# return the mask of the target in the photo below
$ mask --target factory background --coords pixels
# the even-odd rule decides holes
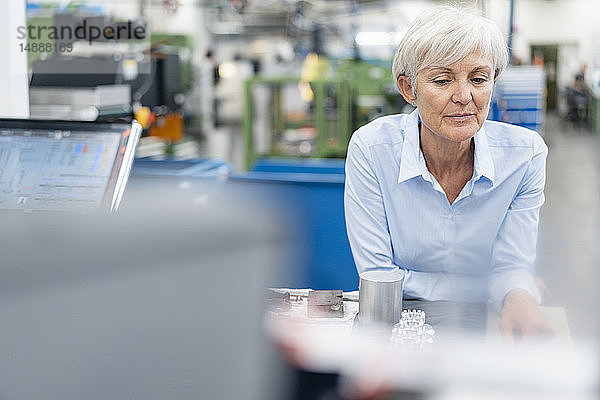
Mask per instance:
[[[393,82],[391,64],[395,48],[411,21],[424,9],[449,2],[441,0],[154,0],[96,1],[10,0],[0,18],[0,53],[5,62],[0,63],[0,117],[111,122],[135,118],[143,127],[124,200],[124,206],[146,203],[142,208],[150,213],[161,213],[160,201],[165,207],[178,208],[167,199],[176,196],[187,205],[216,206],[221,198],[251,197],[262,207],[241,207],[254,215],[246,220],[238,213],[241,235],[252,236],[254,222],[261,227],[275,213],[281,229],[296,240],[283,277],[271,278],[270,286],[357,290],[358,280],[346,236],[343,209],[344,159],[352,131],[380,116],[414,110],[402,99]],[[539,132],[549,146],[545,204],[541,211],[537,275],[549,290],[544,304],[565,308],[572,337],[597,344],[600,298],[597,294],[600,232],[600,26],[597,22],[598,3],[594,0],[467,0],[455,2],[496,22],[510,44],[511,64],[496,83],[489,118],[523,126]],[[142,36],[118,42],[110,39],[68,39],[51,37],[49,26],[80,26],[87,21],[87,25],[142,32]],[[135,196],[135,188],[160,182],[162,200]],[[237,223],[222,207],[217,213],[234,231]],[[186,219],[166,213],[159,220],[168,226],[168,219],[182,223]],[[183,241],[183,233],[171,226],[164,231]],[[244,237],[229,238],[221,232],[224,240],[243,244]],[[18,27],[27,27],[27,39],[19,38]],[[242,263],[244,256],[232,257],[231,262]],[[218,219],[209,217],[211,226],[219,226]]]
[[[57,12],[66,23],[75,24],[84,20],[109,22],[136,21],[145,28],[145,40],[116,45],[108,40],[96,41],[93,46],[84,46],[86,40],[75,40],[75,49],[63,55],[107,58],[117,53],[122,59],[97,65],[105,80],[83,79],[68,85],[123,83],[134,88],[122,107],[140,105],[149,107],[136,115],[143,120],[147,109],[160,118],[150,135],[165,138],[167,143],[180,144],[178,151],[224,159],[237,170],[249,169],[251,163],[243,138],[245,118],[254,125],[254,151],[267,152],[265,141],[270,142],[269,122],[261,109],[280,88],[284,88],[274,122],[293,120],[304,130],[292,129],[292,124],[275,126],[278,135],[300,144],[303,135],[310,139],[295,153],[308,156],[342,154],[347,132],[328,133],[329,147],[324,138],[314,144],[315,130],[326,129],[319,119],[304,126],[300,123],[307,99],[326,102],[335,103],[338,123],[334,130],[351,130],[379,115],[402,111],[402,101],[391,80],[389,71],[394,49],[410,20],[426,7],[444,2],[424,1],[221,2],[217,1],[65,2],[26,2],[27,25],[48,26]],[[571,106],[568,91],[577,75],[581,75],[592,92],[597,92],[598,35],[591,12],[584,11],[594,7],[591,1],[496,1],[463,2],[497,23],[510,41],[513,63],[527,65],[544,64],[545,110],[566,116]],[[61,112],[89,119],[103,117],[80,109],[72,112],[56,104],[50,110],[42,87],[67,85],[60,78],[50,79],[61,62],[50,62],[53,52],[28,51],[17,54],[16,26],[26,24],[17,2],[10,2],[15,17],[5,13],[7,36],[13,41],[6,51],[19,59],[1,68],[15,73],[15,63],[23,63],[23,55],[27,53],[27,66],[18,68],[23,73],[27,71],[32,93],[14,90],[22,100],[18,113],[31,112],[32,116],[60,116]],[[544,116],[529,114],[502,118],[542,127]],[[585,106],[590,108],[585,118],[592,129],[598,129],[592,97]],[[268,84],[257,83],[246,93],[243,83],[251,78],[282,81]],[[333,82],[320,90],[302,84],[316,79]],[[47,31],[38,38],[29,37],[30,45],[50,42]],[[72,73],[80,75],[90,71],[87,64],[72,65]],[[155,80],[147,91],[142,78],[152,76]],[[7,85],[24,85],[23,80],[7,79]],[[259,108],[246,117],[248,102]],[[263,101],[249,101],[247,95],[263,97]],[[148,45],[152,54],[138,62],[140,54],[148,53]],[[294,79],[298,81],[296,90],[292,91]],[[181,146],[182,138],[191,143]]]

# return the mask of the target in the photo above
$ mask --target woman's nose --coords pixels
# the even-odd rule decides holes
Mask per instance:
[[[465,104],[469,103],[472,99],[472,95],[470,85],[466,82],[458,81],[454,87],[454,91],[451,98],[453,102],[458,103]]]

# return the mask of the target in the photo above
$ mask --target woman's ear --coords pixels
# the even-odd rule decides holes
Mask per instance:
[[[414,104],[416,99],[413,93],[413,88],[409,78],[404,75],[400,75],[397,81],[398,87],[404,99],[410,104]]]

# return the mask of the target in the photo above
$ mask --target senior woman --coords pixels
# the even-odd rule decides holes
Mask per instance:
[[[549,328],[538,309],[540,299],[533,275],[539,210],[544,201],[545,165],[547,147],[537,132],[500,122],[486,121],[494,83],[508,63],[508,54],[502,33],[492,21],[453,7],[444,6],[427,10],[413,22],[398,47],[393,63],[393,75],[402,96],[417,109],[410,114],[382,117],[358,129],[350,141],[346,164],[345,207],[348,234],[358,273],[373,269],[404,270],[404,297],[423,300],[445,300],[470,303],[492,302],[501,313],[500,331],[508,338],[548,332]]]

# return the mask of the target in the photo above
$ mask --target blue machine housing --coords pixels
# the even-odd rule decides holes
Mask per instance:
[[[344,181],[344,160],[338,159],[259,159],[249,173],[230,175],[230,182],[252,186],[261,195],[292,213],[295,217],[294,222],[302,232],[305,240],[306,252],[303,256],[304,269],[293,276],[290,286],[296,287],[309,287],[315,289],[341,289],[347,291],[358,289],[358,276],[351,252],[346,232],[343,201]]]
[[[226,191],[236,196],[245,196],[265,203],[274,210],[274,215],[284,215],[283,220],[300,239],[300,249],[282,269],[288,269],[286,276],[274,284],[281,287],[354,290],[358,289],[358,276],[351,252],[346,232],[343,199],[345,175],[344,171],[345,159],[258,159],[250,172],[232,174],[227,166],[213,160],[177,161],[147,161],[137,160],[132,170],[132,180],[135,185],[136,177],[147,177],[153,174],[157,177],[192,178],[188,181],[197,187],[194,193],[202,192],[211,193]],[[228,172],[226,181],[222,180],[224,170]]]

